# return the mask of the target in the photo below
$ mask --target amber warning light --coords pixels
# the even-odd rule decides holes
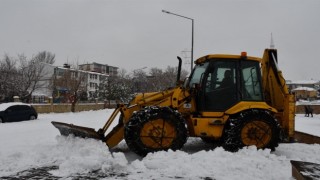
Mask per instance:
[[[247,52],[241,52],[241,57],[246,57],[247,56]]]

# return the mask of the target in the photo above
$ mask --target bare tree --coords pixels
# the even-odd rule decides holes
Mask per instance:
[[[55,61],[55,55],[51,53],[46,51],[41,51],[43,52],[40,52],[30,60],[29,60],[23,55],[18,55],[18,58],[20,62],[20,74],[22,75],[21,82],[21,92],[29,92],[25,94],[21,94],[21,98],[24,99],[31,96],[31,95],[34,91],[38,89],[44,88],[49,85],[46,83],[50,77],[49,78],[49,73],[47,69],[45,68],[49,65],[52,65]]]
[[[122,102],[128,102],[131,98],[133,94],[132,89],[133,84],[131,79],[130,77],[124,69],[121,69],[116,76],[110,76],[106,78],[101,82],[100,81],[99,92],[99,96],[104,99],[111,100],[116,100]]]
[[[163,70],[156,68],[151,68],[150,71],[150,75],[148,79],[148,91],[161,91],[170,87],[174,87],[176,83],[178,70],[176,67],[172,67],[168,66],[164,72]],[[182,70],[180,79],[183,80],[185,79],[188,73],[186,70]]]
[[[19,78],[19,72],[17,71],[16,64],[16,60],[10,57],[6,54],[4,57],[4,59],[0,61],[0,101],[12,101],[14,95],[18,95],[19,91],[19,82],[17,82]]]
[[[149,77],[148,85],[148,89],[151,91],[159,91],[163,90],[164,86],[166,86],[164,81],[163,74],[163,70],[158,68],[151,68],[149,73],[151,78],[151,80]]]
[[[147,73],[142,69],[137,69],[133,71],[132,83],[133,82],[134,83],[133,88],[134,92],[137,93],[143,93],[148,91],[147,80]]]
[[[75,113],[75,106],[78,101],[80,96],[82,93],[87,91],[87,81],[88,75],[87,73],[76,68],[66,68],[62,69],[58,69],[62,71],[62,74],[55,74],[52,79],[53,90],[54,88],[58,91],[61,89],[66,89],[68,92],[67,96],[68,100],[71,104],[71,111]],[[77,67],[79,66],[74,66]]]
[[[174,87],[176,83],[177,77],[177,68],[168,66],[166,70],[164,71],[158,68],[151,68],[148,75],[143,69],[139,69],[135,70],[131,73],[127,74],[125,70],[120,70],[117,76],[111,76],[107,78],[102,82],[100,82],[99,90],[99,94],[100,98],[111,100],[118,100],[122,102],[128,102],[132,97],[136,93],[153,92],[157,91],[161,91],[170,87]],[[181,79],[185,79],[186,75],[187,75],[187,71],[183,70],[181,74]]]

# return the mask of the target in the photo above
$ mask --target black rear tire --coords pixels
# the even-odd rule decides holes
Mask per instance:
[[[187,140],[188,135],[186,126],[185,122],[183,118],[179,112],[175,111],[168,107],[161,107],[151,106],[143,109],[133,114],[129,121],[125,126],[125,140],[130,150],[141,156],[144,156],[150,152],[172,149],[172,150],[176,150],[181,149]]]
[[[249,146],[254,145],[259,149],[263,149],[268,148],[274,151],[278,144],[280,140],[280,126],[276,119],[267,111],[259,110],[252,110],[250,111],[246,111],[239,114],[233,118],[231,118],[226,125],[224,132],[223,139],[223,145],[224,149],[233,152],[237,151],[245,146]]]

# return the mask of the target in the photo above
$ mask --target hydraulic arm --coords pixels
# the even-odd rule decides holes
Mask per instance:
[[[107,144],[109,148],[116,146],[124,137],[124,126],[130,119],[130,118],[134,112],[139,110],[148,105],[156,106],[161,104],[161,106],[179,106],[178,101],[178,97],[181,91],[180,87],[170,89],[155,93],[145,93],[137,96],[133,102],[127,106],[122,104],[118,105],[118,106],[113,112],[103,127],[97,131],[91,128],[84,127],[58,122],[51,122],[59,130],[62,135],[66,135],[73,134],[76,136],[86,138],[84,137],[98,139],[103,141]],[[110,127],[110,126],[115,120],[115,118],[121,113],[118,124],[106,135],[105,134]]]
[[[295,106],[295,102],[294,95],[289,92],[285,80],[283,76],[282,71],[280,71],[278,67],[277,54],[277,49],[265,49],[263,57],[261,64],[262,72],[262,78],[263,90],[265,97],[266,102],[271,106],[277,109],[278,113],[276,113],[276,117],[279,121],[284,130],[285,135],[291,140],[294,135],[294,128]]]

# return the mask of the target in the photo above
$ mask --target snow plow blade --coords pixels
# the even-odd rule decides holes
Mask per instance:
[[[66,136],[73,135],[77,137],[86,138],[91,138],[95,139],[102,140],[104,139],[103,135],[101,135],[92,128],[78,126],[71,124],[64,123],[52,121],[51,123],[59,130],[61,135]]]

